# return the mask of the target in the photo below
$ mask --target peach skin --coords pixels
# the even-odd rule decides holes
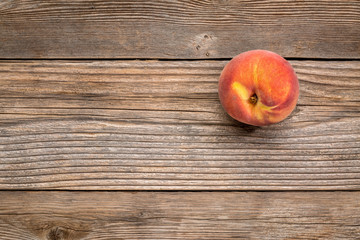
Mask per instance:
[[[220,101],[226,112],[233,118],[239,121],[250,125],[263,126],[279,122],[288,117],[295,107],[299,96],[299,85],[297,77],[291,65],[284,58],[277,54],[266,50],[253,50],[236,55],[224,68],[220,76],[218,90]]]

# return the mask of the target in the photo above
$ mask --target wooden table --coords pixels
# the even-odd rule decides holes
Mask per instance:
[[[0,196],[0,240],[71,239],[360,239],[360,0],[307,1],[178,1],[22,0],[5,0],[0,2]],[[284,122],[266,127],[253,127],[236,122],[225,113],[218,100],[217,83],[222,68],[234,55],[252,49],[267,49],[278,53],[290,61],[299,77],[300,97],[295,111]]]

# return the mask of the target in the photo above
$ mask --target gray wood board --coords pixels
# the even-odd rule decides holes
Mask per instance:
[[[185,59],[230,58],[241,52],[253,49],[265,49],[274,51],[286,57],[305,58],[333,58],[360,59],[360,1],[250,1],[132,1],[128,2],[95,0],[90,1],[78,0],[71,1],[43,0],[41,1],[3,1],[0,5],[0,58],[148,58]]]

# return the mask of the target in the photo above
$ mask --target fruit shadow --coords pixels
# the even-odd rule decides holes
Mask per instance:
[[[262,127],[256,126],[251,125],[240,122],[234,119],[228,115],[226,115],[227,121],[229,122],[231,126],[235,127],[237,131],[241,132],[252,133],[256,132],[258,130],[262,129]]]

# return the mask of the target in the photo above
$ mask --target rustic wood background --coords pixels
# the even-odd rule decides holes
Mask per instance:
[[[139,1],[61,0],[2,0],[0,4],[0,239],[44,239],[48,240],[71,239],[360,239],[360,1]],[[233,121],[222,109],[217,96],[217,83],[221,70],[231,58],[241,52],[252,49],[265,49],[277,52],[287,58],[294,67],[300,82],[300,98],[295,111],[284,122],[266,127],[253,127]]]

